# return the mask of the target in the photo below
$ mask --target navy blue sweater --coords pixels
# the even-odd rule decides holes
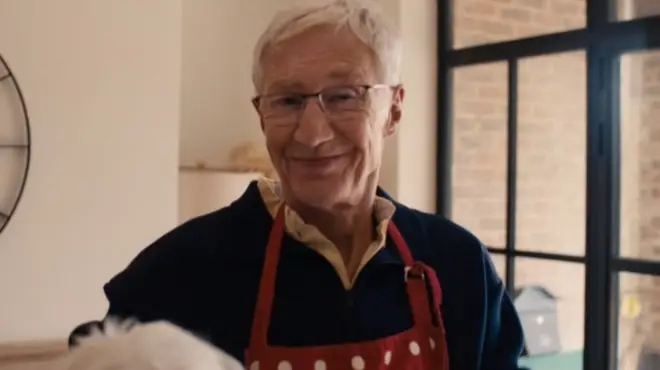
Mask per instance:
[[[192,220],[170,231],[141,252],[127,268],[105,285],[104,290],[110,304],[108,315],[135,318],[141,321],[168,320],[205,338],[242,361],[244,350],[248,345],[254,309],[267,240],[273,221],[261,199],[257,186],[253,182],[240,199],[228,207]],[[292,346],[335,344],[368,340],[395,334],[411,327],[412,319],[403,279],[403,264],[391,240],[361,271],[353,288],[347,292],[331,264],[316,252],[285,235],[278,272],[269,339],[270,344]],[[436,270],[443,289],[443,316],[446,329],[451,369],[459,370],[518,370],[517,362],[523,346],[523,333],[517,313],[483,246],[472,234],[442,217],[415,211],[395,202],[396,210],[393,219],[409,246],[414,257],[425,262]],[[72,335],[86,331],[81,325]]]

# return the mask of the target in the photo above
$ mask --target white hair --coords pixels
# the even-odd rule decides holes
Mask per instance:
[[[103,330],[94,330],[90,336],[80,339],[78,344],[68,355],[65,362],[68,370],[102,370],[106,369],[127,370],[243,370],[244,368],[236,359],[190,333],[174,325],[164,321],[144,324],[135,324],[110,320],[104,324]]]
[[[376,56],[378,73],[382,83],[395,85],[400,83],[401,55],[401,38],[397,27],[386,18],[374,0],[332,0],[312,5],[299,5],[280,12],[274,17],[258,41],[254,50],[252,76],[255,88],[258,92],[262,89],[263,75],[263,57],[265,50],[305,31],[313,27],[321,25],[333,25],[338,29],[347,28],[360,40],[372,50]]]

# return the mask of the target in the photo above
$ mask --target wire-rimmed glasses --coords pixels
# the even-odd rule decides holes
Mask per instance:
[[[305,109],[308,101],[313,98],[325,114],[332,118],[352,117],[365,111],[367,104],[366,94],[369,90],[379,88],[391,88],[391,85],[379,84],[373,85],[364,85],[329,87],[315,93],[286,93],[265,95],[257,96],[252,100],[254,105],[265,121],[289,122],[293,124],[297,122],[301,112]]]

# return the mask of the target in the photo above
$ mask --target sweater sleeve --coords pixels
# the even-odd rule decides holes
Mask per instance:
[[[486,314],[486,334],[481,364],[481,370],[519,370],[518,361],[523,349],[524,341],[522,325],[512,301],[501,280],[496,273],[491,259],[484,247],[483,257],[484,261],[484,276],[485,280],[487,309]]]
[[[187,276],[189,260],[184,250],[185,242],[185,234],[178,229],[162,237],[142,251],[124,270],[112,278],[112,279],[102,287],[110,305],[106,316],[135,319],[144,322],[162,319],[171,311],[168,307],[185,283]]]

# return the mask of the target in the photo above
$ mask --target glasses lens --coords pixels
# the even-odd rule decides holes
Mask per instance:
[[[332,88],[324,90],[321,94],[321,99],[326,110],[330,112],[355,111],[361,109],[363,101],[362,99],[363,93],[360,88],[346,87],[341,87],[337,88]]]

